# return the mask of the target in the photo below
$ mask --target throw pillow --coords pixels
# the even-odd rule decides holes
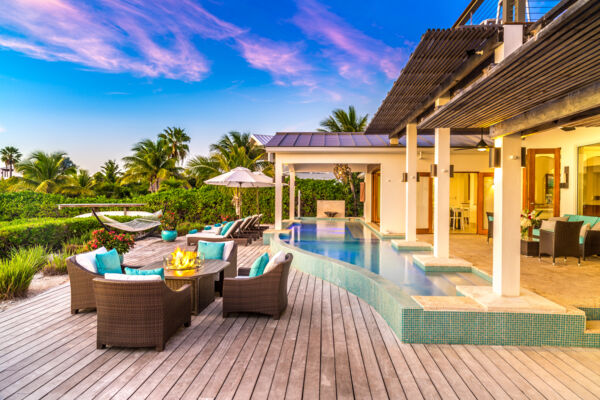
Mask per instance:
[[[209,225],[208,225],[204,227],[205,228],[203,229],[207,231],[212,229],[213,228]]]
[[[555,229],[556,221],[552,220],[543,220],[541,224],[540,230],[551,231],[553,232]]]
[[[210,242],[198,241],[198,248],[197,252],[203,254],[205,259],[217,259],[222,260],[224,247],[225,247],[225,242]]]
[[[107,273],[122,273],[120,261],[119,256],[115,248],[103,254],[96,254],[96,259],[98,271],[99,274],[103,275]]]
[[[189,231],[188,234],[194,234],[198,232],[198,231],[197,229],[193,229]]]
[[[564,222],[568,221],[569,216],[565,216],[561,217],[551,217],[550,216],[549,221],[566,221]]]
[[[589,230],[590,230],[590,224],[588,223],[582,226],[580,230],[580,236],[581,238],[585,237],[586,232]]]
[[[256,259],[252,265],[249,273],[249,277],[254,277],[262,275],[268,262],[269,262],[269,258],[268,253],[267,254],[266,252]]]
[[[87,270],[93,273],[97,274],[98,272],[96,260],[96,254],[103,254],[107,252],[104,246],[93,251],[80,254],[76,255],[75,259],[78,264]]]
[[[285,261],[286,254],[282,251],[278,251],[272,258],[271,257],[268,263],[264,269],[263,273],[266,273],[273,269],[275,266]]]
[[[224,246],[222,258],[223,260],[227,260],[229,257],[232,250],[234,246],[235,241],[227,241],[222,243],[226,244]]]
[[[128,275],[156,275],[160,276],[163,281],[165,277],[164,272],[164,268],[159,268],[148,270],[137,269],[125,267],[125,274]]]
[[[118,273],[108,273],[104,275],[104,278],[108,280],[121,281],[162,281],[161,277],[157,275],[129,275]]]
[[[232,222],[227,222],[221,230],[220,233],[220,235],[226,235],[229,230],[234,223],[234,221],[230,221]]]

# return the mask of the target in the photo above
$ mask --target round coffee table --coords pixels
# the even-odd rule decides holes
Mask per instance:
[[[188,283],[191,287],[192,314],[196,315],[214,301],[216,290],[222,295],[222,291],[224,275],[224,270],[231,264],[227,261],[219,260],[204,260],[203,264],[197,269],[180,271],[165,269],[165,283],[170,289],[177,290]],[[163,267],[163,261],[156,261],[139,269],[146,270]],[[218,280],[214,279],[218,274]]]

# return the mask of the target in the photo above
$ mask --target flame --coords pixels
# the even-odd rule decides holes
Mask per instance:
[[[195,266],[197,259],[197,253],[192,251],[182,251],[178,246],[172,255],[171,267],[175,269],[187,269],[192,268]]]

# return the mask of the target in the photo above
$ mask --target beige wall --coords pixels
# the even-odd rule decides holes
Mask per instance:
[[[335,216],[337,218],[341,218],[345,217],[345,200],[317,200],[317,205],[316,218],[327,218],[326,212],[338,212]]]
[[[577,149],[581,146],[600,143],[600,128],[595,127],[593,128],[578,128],[574,131],[569,132],[565,132],[559,129],[555,129],[532,135],[524,138],[523,145],[528,148],[561,148],[561,177],[565,166],[569,166],[569,188],[560,190],[561,201],[560,208],[560,214],[573,214],[577,213]]]
[[[370,173],[375,167],[381,168],[380,219],[380,229],[382,233],[397,234],[403,234],[405,225],[404,219],[405,185],[402,181],[402,175],[406,167],[404,148],[399,147],[366,152],[360,149],[310,149],[306,151],[278,152],[276,156],[278,160],[287,165],[293,164],[296,171],[331,171],[334,164],[341,163],[349,164],[353,171],[366,173],[365,186],[365,201],[363,208],[366,221],[370,222],[371,212],[372,185]],[[451,162],[455,167],[455,171],[467,171],[471,172],[490,171],[487,152],[466,152],[453,150],[451,154]],[[420,154],[417,166],[419,172],[430,172],[430,166],[433,162],[433,149],[419,149]]]

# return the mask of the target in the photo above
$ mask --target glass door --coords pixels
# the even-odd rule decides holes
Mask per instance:
[[[578,192],[578,214],[583,215],[600,217],[600,144],[578,147],[578,180],[577,184]]]
[[[478,191],[477,198],[477,234],[487,235],[488,231],[488,224],[487,213],[493,213],[494,207],[494,172],[483,172],[478,174],[478,183],[477,187]]]

